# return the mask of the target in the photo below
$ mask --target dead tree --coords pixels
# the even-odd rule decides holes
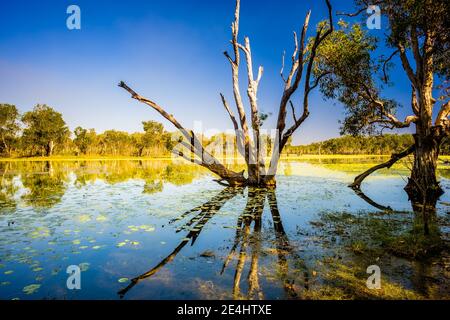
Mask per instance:
[[[140,95],[123,82],[119,82],[119,86],[128,91],[134,99],[146,104],[158,112],[181,132],[185,140],[180,143],[188,152],[177,152],[177,155],[182,157],[189,161],[197,163],[219,176],[218,182],[232,186],[274,186],[276,182],[275,177],[280,156],[288,140],[298,128],[309,116],[309,95],[317,86],[322,75],[316,76],[312,72],[316,57],[316,51],[326,37],[330,35],[333,30],[332,9],[329,0],[325,0],[328,11],[328,22],[319,25],[315,35],[311,40],[306,37],[311,11],[308,12],[304,21],[299,42],[295,31],[294,36],[295,47],[292,57],[292,63],[287,78],[283,76],[284,62],[284,54],[281,75],[284,82],[284,88],[278,110],[278,116],[275,140],[270,162],[267,168],[262,150],[260,131],[261,121],[257,98],[258,87],[263,74],[263,66],[259,67],[255,78],[253,66],[251,47],[249,38],[245,36],[243,44],[238,41],[239,27],[240,0],[236,0],[234,21],[231,26],[232,32],[231,44],[233,49],[232,56],[227,52],[223,52],[231,66],[234,102],[238,117],[236,117],[224,95],[220,94],[223,105],[229,116],[234,126],[236,143],[239,151],[246,161],[247,175],[242,172],[235,172],[227,168],[216,158],[206,151],[200,140],[192,131],[188,130],[177,121],[174,116],[165,111],[159,104]],[[245,58],[248,83],[247,88],[247,97],[251,112],[250,117],[251,130],[249,126],[239,83],[239,75],[241,59],[241,52]],[[302,114],[297,118],[296,111],[291,99],[300,86],[304,74],[303,96],[301,104]],[[288,103],[292,110],[292,124],[287,126],[287,115]]]

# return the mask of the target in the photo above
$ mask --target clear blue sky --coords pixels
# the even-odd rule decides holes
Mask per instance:
[[[177,117],[186,127],[192,127],[194,121],[202,120],[207,129],[214,128],[221,130],[232,127],[220,101],[219,92],[223,92],[231,103],[232,97],[230,68],[222,52],[229,49],[230,25],[233,18],[234,0],[214,1],[195,0],[171,1],[155,0],[101,1],[97,0],[71,1],[32,1],[17,0],[0,2],[0,102],[15,104],[21,112],[29,111],[36,103],[46,103],[61,112],[72,131],[77,126],[96,129],[98,133],[108,129],[131,131],[141,131],[141,121],[151,119],[163,122],[168,130],[175,130],[153,110],[131,99],[117,84],[122,79],[139,93],[158,102]],[[279,74],[283,49],[289,57],[293,47],[292,30],[298,32],[308,9],[312,9],[310,31],[314,31],[315,24],[326,17],[325,1],[313,0],[288,0],[284,1],[266,0],[241,0],[241,37],[248,35],[251,40],[255,68],[260,64],[264,66],[265,72],[259,88],[259,107],[265,112],[273,112],[265,124],[266,128],[273,128],[282,91],[282,83]],[[294,143],[302,144],[337,136],[339,132],[338,120],[342,118],[342,108],[322,99],[317,91],[311,98],[311,116],[294,136]],[[388,95],[408,105],[410,87],[400,69],[393,79],[397,86],[387,91]],[[66,7],[75,3],[81,7],[81,30],[67,30],[66,25]],[[333,1],[334,11],[351,10],[351,1]],[[386,30],[372,30],[379,35]],[[245,88],[241,89],[245,98]],[[247,84],[243,77],[242,84]]]

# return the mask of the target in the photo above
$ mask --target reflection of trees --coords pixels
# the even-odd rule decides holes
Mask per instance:
[[[189,164],[173,163],[170,161],[122,161],[109,160],[107,161],[87,161],[77,162],[77,164],[73,169],[76,175],[76,185],[81,186],[98,179],[103,180],[110,184],[120,183],[132,179],[141,179],[145,181],[143,193],[152,193],[162,191],[164,182],[179,185],[190,184],[194,179],[202,175],[205,172],[200,168]]]
[[[104,160],[102,161],[28,161],[6,162],[0,163],[0,200],[1,208],[15,208],[14,195],[19,187],[12,182],[15,177],[20,178],[24,188],[27,188],[29,192],[22,197],[25,203],[36,207],[49,208],[59,203],[67,188],[69,173],[75,173],[74,185],[80,188],[98,180],[102,180],[109,184],[114,184],[123,182],[133,179],[144,180],[143,193],[151,194],[162,191],[164,183],[170,183],[180,186],[191,182],[205,173],[200,167],[181,163],[174,163],[170,161],[138,161],[116,160]]]
[[[60,202],[66,190],[67,186],[66,179],[67,181],[67,173],[63,170],[54,170],[53,163],[49,161],[36,163],[36,171],[32,171],[32,173],[24,173],[22,176],[22,185],[30,191],[23,198],[28,204],[38,208],[49,208]]]
[[[221,272],[222,274],[234,258],[236,261],[232,292],[233,298],[238,299],[244,297],[251,299],[263,299],[263,292],[260,286],[258,265],[259,259],[263,254],[262,249],[262,217],[265,203],[267,198],[272,218],[273,225],[275,249],[280,277],[287,297],[296,297],[298,294],[289,275],[289,256],[294,261],[296,270],[302,270],[304,285],[307,290],[309,277],[305,265],[292,246],[284,229],[278,207],[274,189],[258,188],[249,188],[246,206],[238,218],[236,232],[231,250],[225,258]],[[237,188],[228,187],[209,201],[182,214],[168,223],[172,224],[177,221],[187,220],[180,229],[188,229],[189,231],[185,238],[178,244],[173,251],[152,268],[146,272],[132,279],[129,285],[118,292],[121,297],[141,281],[154,275],[175,258],[178,253],[191,241],[192,246],[205,225],[225,204],[239,193],[244,192],[243,188]],[[247,295],[241,292],[241,277],[249,259],[249,270],[247,275],[248,287]]]
[[[436,204],[438,199],[437,198],[427,201],[422,202],[424,203],[416,203],[410,202],[414,213],[414,229],[416,230],[420,227],[424,236],[430,235],[430,228],[433,229],[433,233],[439,232],[439,228],[436,224],[437,215],[436,214]],[[358,188],[352,188],[355,192],[355,194],[372,206],[380,210],[387,212],[396,213],[400,212],[393,210],[390,206],[386,206],[378,203],[368,196]]]
[[[9,162],[1,162],[0,165],[1,178],[0,185],[0,212],[14,210],[17,205],[14,196],[18,188],[14,184],[13,180],[14,176],[8,173],[11,167]]]

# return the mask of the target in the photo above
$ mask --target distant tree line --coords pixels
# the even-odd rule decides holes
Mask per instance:
[[[143,132],[128,133],[124,131],[110,130],[98,133],[93,129],[87,129],[80,127],[76,127],[73,132],[69,130],[61,114],[47,105],[36,105],[33,110],[20,115],[16,107],[10,104],[0,104],[0,155],[4,157],[21,157],[63,155],[91,155],[114,156],[169,156],[177,141],[173,139],[173,133],[165,131],[162,124],[151,120],[142,122]],[[387,134],[375,136],[354,136],[348,135],[306,145],[293,146],[290,138],[283,153],[290,155],[315,154],[390,154],[403,150],[413,143],[413,137],[409,134]],[[222,133],[208,138],[203,136],[201,138],[204,146],[211,146],[215,143],[228,141],[226,134]],[[441,154],[450,154],[450,144],[448,140],[444,140],[441,149]],[[269,155],[271,151],[272,141],[268,136],[262,136]],[[238,151],[234,150],[230,155],[238,156]],[[217,148],[211,152],[218,155]]]
[[[114,156],[118,155],[135,156],[161,156],[168,155],[174,144],[171,138],[171,133],[165,131],[162,124],[154,121],[143,121],[143,132],[130,133],[116,130],[108,130],[100,134],[96,133],[94,129],[86,129],[78,126],[72,133],[68,128],[61,114],[45,104],[35,106],[33,110],[20,115],[16,107],[10,104],[0,104],[0,155],[10,157],[47,156],[57,155],[97,155]]]
[[[346,154],[344,155],[361,154],[386,155],[398,152],[404,150],[414,142],[413,136],[410,134],[383,134],[385,135],[367,136],[356,136],[348,135],[319,142],[312,143],[307,145],[293,146],[289,146],[286,151],[289,154]],[[444,140],[441,147],[441,154],[450,154],[450,144],[448,140]]]

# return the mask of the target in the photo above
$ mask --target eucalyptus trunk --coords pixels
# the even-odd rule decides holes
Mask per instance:
[[[433,135],[423,136],[416,134],[415,136],[414,134],[415,144],[414,158],[411,170],[411,175],[405,188],[411,200],[414,202],[424,203],[433,202],[444,193],[443,192],[436,177],[437,163],[439,152],[440,138]]]

